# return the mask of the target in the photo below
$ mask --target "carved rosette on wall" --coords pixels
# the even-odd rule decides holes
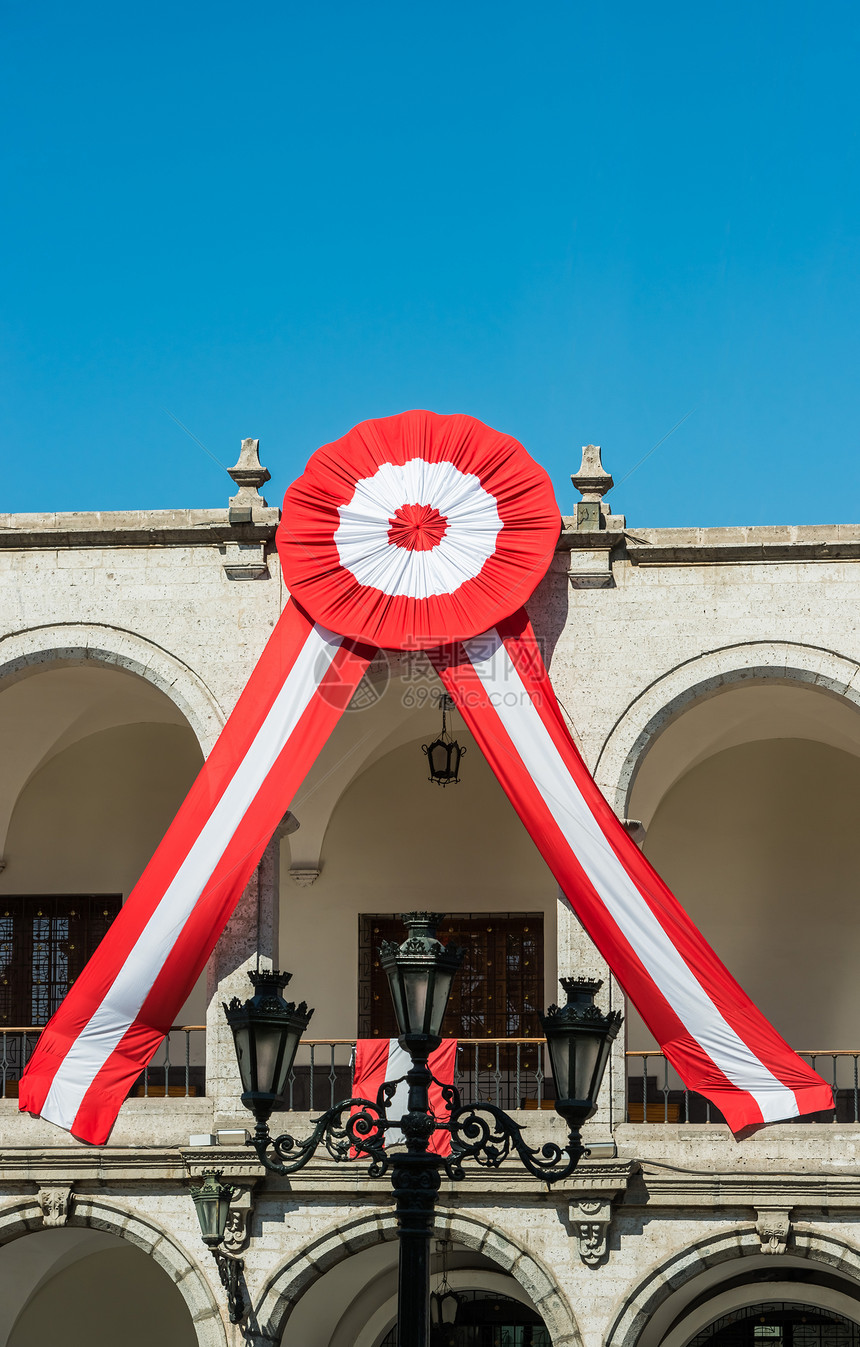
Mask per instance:
[[[70,1185],[52,1185],[39,1188],[38,1201],[41,1210],[44,1227],[61,1227],[67,1224],[72,1202],[72,1190]]]

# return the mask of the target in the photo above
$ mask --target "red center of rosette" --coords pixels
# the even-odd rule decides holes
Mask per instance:
[[[429,505],[410,504],[398,507],[393,516],[388,520],[391,526],[388,533],[389,540],[394,546],[411,551],[429,551],[437,547],[444,537],[447,530],[447,518],[434,507]]]

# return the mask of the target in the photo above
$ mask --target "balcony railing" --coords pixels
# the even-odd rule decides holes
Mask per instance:
[[[545,1040],[532,1038],[458,1040],[455,1081],[464,1099],[490,1102],[506,1109],[553,1109],[554,1093]],[[725,1121],[718,1109],[703,1097],[687,1089],[662,1053],[655,1050],[627,1052],[627,1121],[633,1123],[698,1125]],[[352,1093],[352,1066],[356,1039],[302,1040],[282,1107],[288,1111],[322,1111]],[[170,1030],[154,1058],[129,1091],[129,1098],[184,1098],[205,1096],[205,1025],[176,1025]],[[837,1111],[806,1115],[800,1122],[860,1123],[860,1051],[820,1049],[798,1052],[833,1088]],[[17,1099],[19,1079],[42,1030],[41,1025],[0,1028],[0,1098]]]
[[[544,1039],[527,1038],[500,1039],[459,1039],[454,1082],[465,1099],[490,1102],[508,1110],[553,1108],[553,1089]],[[283,1108],[288,1111],[309,1111],[324,1110],[352,1093],[354,1039],[328,1039],[324,1040],[302,1040],[288,1085]]]
[[[662,1053],[655,1051],[632,1051],[627,1053],[627,1114],[629,1123],[707,1124],[724,1122],[723,1116],[717,1108],[702,1096],[687,1089]],[[858,1072],[860,1052],[848,1050],[799,1050],[798,1055],[810,1064],[832,1087],[837,1110],[806,1115],[795,1122],[860,1123],[860,1076]]]
[[[129,1098],[186,1097],[204,1096],[205,1092],[205,1025],[176,1025],[171,1028],[153,1059],[129,1091]],[[5,1027],[0,1032],[0,1098],[17,1098],[20,1077],[42,1031],[42,1026]]]

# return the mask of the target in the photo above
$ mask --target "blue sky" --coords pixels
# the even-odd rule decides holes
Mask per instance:
[[[598,441],[617,483],[683,416],[688,418],[610,497],[633,525],[857,521],[860,515],[858,95],[860,11],[848,3],[602,4],[419,3],[65,4],[8,0],[3,12],[2,394],[2,511],[222,506],[232,486],[224,473],[170,417],[179,418],[222,464],[234,463],[242,436],[259,436],[274,503],[314,449],[361,420],[417,406],[470,413],[518,437],[552,474],[561,507],[569,511],[581,443]]]

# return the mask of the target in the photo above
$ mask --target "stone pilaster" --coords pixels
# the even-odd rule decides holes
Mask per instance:
[[[270,969],[276,965],[278,942],[280,831],[270,842],[254,875],[245,890],[209,962],[207,974],[206,1090],[213,1103],[215,1129],[251,1125],[251,1119],[240,1103],[241,1088],[231,1033],[224,1017],[221,1003],[237,996],[243,1000],[253,993],[247,973],[256,968]]]

